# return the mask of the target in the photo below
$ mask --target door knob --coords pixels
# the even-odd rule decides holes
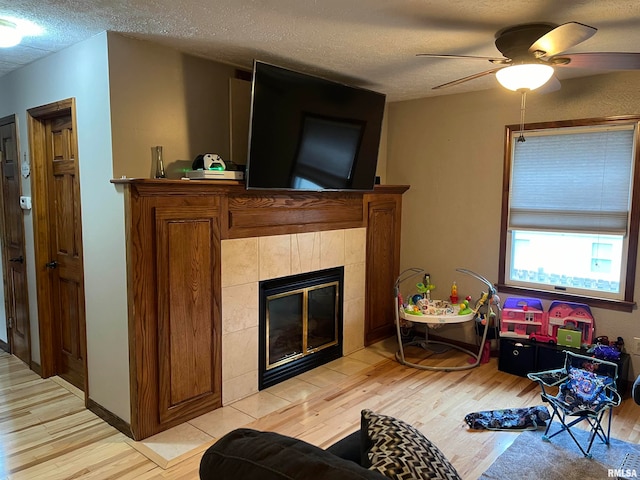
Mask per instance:
[[[15,257],[10,259],[10,262],[23,263],[24,263],[24,259],[23,256],[18,256],[20,257]]]
[[[58,265],[57,261],[54,260],[54,261],[49,262],[45,264],[46,268],[53,269],[55,269]]]

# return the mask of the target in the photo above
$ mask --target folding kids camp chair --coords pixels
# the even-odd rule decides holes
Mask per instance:
[[[564,368],[528,374],[528,378],[539,383],[543,401],[548,402],[554,411],[542,439],[547,441],[564,430],[570,435],[585,457],[591,458],[590,451],[596,435],[606,444],[609,445],[612,409],[620,404],[621,398],[616,389],[618,367],[615,363],[574,353],[566,350]],[[585,448],[578,440],[570,428],[584,421],[590,425],[588,443]],[[548,434],[556,417],[561,424],[555,433]],[[553,387],[558,387],[556,396],[549,392]],[[603,425],[603,420],[607,422],[606,431]]]

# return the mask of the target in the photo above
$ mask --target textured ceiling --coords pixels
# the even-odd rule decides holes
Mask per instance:
[[[498,87],[493,75],[442,90],[431,90],[434,86],[491,68],[491,63],[481,60],[439,59],[415,57],[420,52],[489,56],[500,55],[493,43],[495,32],[505,27],[529,22],[549,22],[557,24],[574,21],[598,27],[598,33],[569,52],[600,51],[640,52],[640,0],[278,0],[0,0],[0,15],[25,18],[44,28],[44,35],[27,37],[19,47],[0,49],[0,76],[29,63],[106,30],[156,42],[193,54],[249,69],[254,58],[386,93],[391,101]],[[564,70],[557,74],[558,79],[602,73],[578,69]]]

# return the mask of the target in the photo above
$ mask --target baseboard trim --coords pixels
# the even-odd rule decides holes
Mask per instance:
[[[8,343],[0,339],[0,349],[6,352],[7,353],[9,353],[9,347]]]
[[[32,360],[29,365],[30,369],[40,376],[41,378],[42,376],[42,368],[40,364]]]
[[[87,401],[87,409],[115,428],[128,437],[134,439],[132,430],[130,424],[125,421],[102,406],[90,398]]]

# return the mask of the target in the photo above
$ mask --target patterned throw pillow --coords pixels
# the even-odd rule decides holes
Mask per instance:
[[[362,432],[365,443],[365,453],[371,470],[377,470],[389,478],[398,480],[413,479],[446,480],[461,480],[456,470],[439,449],[414,427],[402,421],[389,416],[377,414],[369,410],[362,410]]]

